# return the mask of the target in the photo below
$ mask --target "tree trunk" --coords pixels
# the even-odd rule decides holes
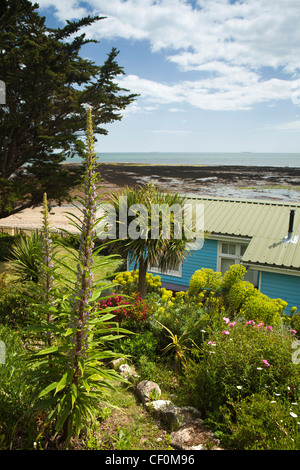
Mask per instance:
[[[147,264],[147,260],[144,260],[144,259],[142,256],[139,260],[139,270],[138,289],[141,298],[144,299],[145,299],[146,291],[146,280]]]

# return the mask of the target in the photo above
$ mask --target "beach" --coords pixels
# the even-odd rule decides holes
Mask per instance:
[[[131,186],[145,184],[151,181],[164,190],[199,196],[249,198],[254,198],[300,201],[300,167],[247,166],[215,165],[191,165],[123,164],[104,163],[97,166],[102,177],[103,188],[104,192],[121,189],[125,186]]]
[[[278,167],[215,165],[211,166],[205,165],[179,165],[123,163],[102,163],[97,166],[101,179],[98,189],[98,194],[102,194],[103,200],[107,200],[112,192],[120,192],[126,186],[144,185],[151,181],[163,190],[175,192],[192,196],[240,198],[245,199],[260,199],[300,203],[300,167]],[[30,208],[0,220],[0,227],[16,227],[31,230],[42,228],[42,206]],[[71,212],[77,216],[81,216],[80,210],[68,203],[60,207],[54,204],[49,215],[50,225],[53,230],[68,229],[75,231],[70,226],[67,212]],[[72,190],[72,196],[76,196],[77,190]]]

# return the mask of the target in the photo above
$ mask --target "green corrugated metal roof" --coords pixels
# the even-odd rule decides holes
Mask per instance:
[[[211,233],[212,239],[214,234],[249,238],[250,242],[246,251],[242,259],[242,263],[265,265],[276,267],[282,267],[289,269],[300,270],[300,205],[296,203],[258,200],[250,200],[219,198],[188,197],[198,203],[203,203],[204,207],[204,220],[205,230]],[[289,219],[291,209],[295,210],[294,226],[293,233],[293,242],[299,238],[297,243],[286,243],[285,238],[288,234]]]

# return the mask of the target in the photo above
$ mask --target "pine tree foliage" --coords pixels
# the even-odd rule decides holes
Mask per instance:
[[[113,47],[103,65],[97,65],[93,62],[80,56],[82,47],[94,41],[87,38],[80,30],[102,20],[102,17],[86,17],[76,21],[67,21],[64,27],[55,29],[47,27],[44,19],[37,11],[38,5],[26,0],[2,0],[0,7],[0,78],[6,85],[6,104],[0,106],[0,217],[4,217],[19,210],[42,202],[44,192],[47,192],[48,200],[55,199],[59,201],[66,197],[69,188],[77,182],[79,176],[74,167],[68,169],[62,162],[76,155],[82,156],[84,149],[84,136],[86,121],[86,110],[91,106],[93,110],[94,128],[95,134],[100,135],[106,134],[105,125],[122,119],[122,111],[137,97],[118,85],[116,78],[124,73],[123,69],[117,62],[118,51]]]

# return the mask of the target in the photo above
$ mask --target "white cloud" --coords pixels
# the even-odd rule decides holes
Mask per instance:
[[[245,65],[257,68],[265,66],[278,67],[285,67],[288,72],[294,71],[300,67],[300,30],[299,26],[300,5],[298,0],[243,0],[233,3],[228,0],[201,0],[197,2],[199,8],[194,8],[186,0],[108,0],[91,0],[87,3],[79,0],[39,0],[40,7],[54,6],[58,18],[62,20],[80,17],[88,13],[104,15],[107,19],[88,28],[88,34],[96,38],[105,38],[147,39],[154,51],[165,49],[177,51],[174,55],[170,55],[170,60],[181,61],[182,51],[190,51],[185,57],[185,67],[199,66],[217,59],[235,65]]]
[[[224,111],[239,110],[246,110],[250,109],[257,104],[274,100],[288,100],[292,98],[293,91],[297,86],[300,90],[300,80],[286,80],[272,79],[264,81],[259,80],[258,76],[255,81],[252,76],[244,83],[239,82],[235,76],[231,77],[220,77],[195,81],[184,81],[172,84],[165,84],[154,81],[141,78],[135,75],[129,75],[121,79],[121,85],[135,93],[140,94],[144,102],[159,104],[167,104],[171,105],[185,103],[198,108],[209,110],[220,110]]]
[[[45,8],[54,7],[55,9],[57,18],[61,21],[65,21],[67,19],[80,19],[88,14],[86,7],[82,6],[82,2],[79,0],[39,0],[38,3],[41,8]],[[33,0],[32,3],[36,3]]]
[[[185,112],[185,110],[181,108],[171,107],[173,108],[169,108],[169,112],[174,113],[178,113]]]
[[[292,95],[300,89],[300,30],[299,26],[300,8],[299,0],[242,0],[232,3],[228,0],[198,0],[194,7],[185,0],[89,0],[88,4],[77,0],[39,0],[40,7],[54,6],[59,20],[81,17],[89,13],[108,17],[103,21],[92,25],[85,30],[88,37],[97,39],[106,38],[123,38],[133,40],[147,40],[153,51],[165,51],[167,60],[177,65],[181,71],[198,73],[194,81],[182,81],[178,83],[163,83],[132,75],[122,78],[122,84],[134,92],[141,93],[142,97],[139,102],[145,99],[148,105],[169,104],[173,105],[185,103],[204,109],[217,110],[241,110],[250,109],[257,104],[274,100],[292,100]],[[267,67],[269,75],[264,75]]]
[[[142,105],[136,101],[135,101],[129,105],[122,113],[123,117],[125,117],[137,114],[150,114],[157,109],[157,106],[152,106]]]
[[[282,124],[278,125],[277,128],[278,130],[289,131],[300,131],[300,121],[298,120],[296,121],[289,122]]]

